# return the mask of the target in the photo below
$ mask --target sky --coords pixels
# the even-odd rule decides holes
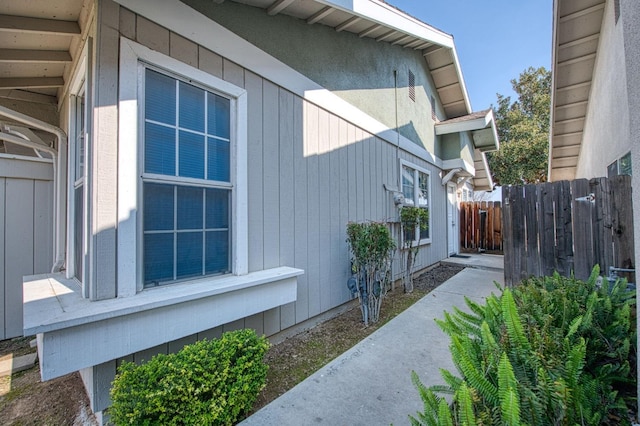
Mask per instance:
[[[516,99],[511,86],[511,79],[517,79],[520,73],[530,66],[550,69],[551,59],[551,38],[552,0],[385,0],[418,19],[447,33],[453,35],[468,94],[474,111],[482,110],[497,104],[496,92]]]

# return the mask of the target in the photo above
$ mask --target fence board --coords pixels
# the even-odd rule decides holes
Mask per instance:
[[[513,269],[514,263],[513,259],[514,255],[513,233],[512,208],[512,203],[511,194],[514,187],[509,186],[503,187],[502,194],[503,239],[504,257],[504,265],[505,285],[510,286],[514,285],[515,274]]]
[[[573,268],[573,248],[572,213],[571,209],[572,197],[570,184],[567,180],[554,183],[553,195],[556,212],[556,269],[560,274],[568,276]]]
[[[612,229],[614,266],[624,268],[634,268],[634,234],[632,205],[630,201],[632,196],[631,180],[631,176],[618,176],[611,180],[612,198]]]
[[[553,196],[553,185],[549,183],[537,185],[537,198],[539,201],[538,216],[540,232],[539,234],[540,242],[540,272],[544,275],[551,275],[555,269],[555,237],[554,232],[555,228]]]
[[[538,236],[537,193],[535,185],[526,185],[524,188],[524,198],[526,202],[524,210],[525,217],[526,247],[527,257],[526,268],[527,276],[536,276],[540,275],[540,259],[538,255]]]
[[[585,279],[589,276],[594,265],[599,264],[603,275],[609,274],[608,266],[629,269],[634,269],[633,220],[631,190],[631,181],[629,176],[610,178],[581,179],[535,185],[503,187],[502,230],[505,266],[505,284],[511,285],[531,275],[551,275],[555,271],[568,277],[572,272],[577,278]],[[636,281],[633,276],[628,276],[630,280]]]
[[[588,277],[591,269],[595,262],[592,241],[592,229],[591,225],[592,211],[592,203],[585,198],[589,195],[589,187],[587,179],[579,179],[571,182],[571,189],[573,198],[572,202],[574,237],[574,250],[577,255],[574,260],[574,273],[577,278],[584,279]]]

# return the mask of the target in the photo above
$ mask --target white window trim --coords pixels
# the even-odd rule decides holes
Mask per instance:
[[[413,240],[412,245],[416,245],[418,246],[430,244],[432,243],[433,228],[432,225],[433,208],[432,203],[432,178],[431,173],[428,169],[419,166],[406,160],[400,159],[399,176],[399,187],[402,191],[402,170],[404,165],[414,170],[414,204],[418,194],[418,186],[417,171],[427,175],[429,183],[428,194],[428,204],[429,218],[428,222],[429,238],[422,239],[418,240],[418,239]],[[401,238],[404,239],[404,233],[401,232]]]
[[[232,197],[232,244],[231,267],[232,275],[244,275],[248,273],[248,215],[247,160],[247,93],[244,89],[127,39],[122,37],[120,41],[119,117],[118,184],[118,274],[117,291],[118,297],[126,297],[134,295],[143,289],[142,276],[142,251],[140,206],[142,206],[140,156],[141,142],[139,138],[141,118],[138,106],[140,89],[143,82],[143,76],[140,72],[139,62],[143,61],[197,82],[229,97],[232,101],[232,119],[231,128],[233,143],[231,158],[231,173],[233,186]],[[214,276],[208,279],[215,281],[218,277]]]
[[[68,100],[68,140],[69,157],[67,163],[67,242],[66,265],[66,278],[75,279],[76,272],[75,255],[75,196],[74,191],[77,180],[75,176],[76,169],[76,120],[77,98],[81,91],[84,93],[85,105],[84,151],[85,155],[82,183],[84,187],[83,194],[83,209],[84,221],[82,230],[84,246],[82,276],[81,282],[83,297],[89,297],[89,261],[88,257],[90,208],[89,198],[90,190],[90,144],[92,116],[92,70],[91,63],[93,38],[89,37],[86,42],[81,53],[81,59],[70,82]]]

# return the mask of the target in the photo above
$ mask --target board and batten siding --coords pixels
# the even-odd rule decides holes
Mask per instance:
[[[350,256],[346,240],[346,226],[349,221],[381,220],[397,220],[397,213],[391,194],[383,186],[399,188],[399,162],[397,147],[260,76],[169,30],[111,2],[111,7],[119,7],[118,34],[246,89],[248,102],[248,229],[249,239],[248,262],[249,272],[280,266],[292,266],[306,271],[298,280],[298,294],[295,302],[236,321],[181,340],[181,344],[205,337],[217,337],[224,331],[249,327],[269,336],[341,305],[352,299],[346,285],[350,272]],[[431,172],[433,243],[422,248],[415,263],[417,269],[431,265],[446,257],[446,227],[435,225],[446,221],[445,191],[439,181],[437,167],[404,151],[399,151],[399,157]],[[170,342],[126,358],[141,361],[156,353],[174,350],[181,345]],[[110,51],[117,48],[116,40],[109,36],[111,44],[102,46]],[[400,258],[396,256],[393,269],[399,278]]]
[[[2,309],[0,316],[0,340],[23,336],[23,311],[22,307],[23,295],[22,286],[23,276],[50,272],[53,258],[53,224],[52,220],[53,206],[53,167],[51,161],[31,160],[25,157],[15,158],[1,156],[0,161],[0,234],[0,260],[2,267],[0,275],[0,305]]]

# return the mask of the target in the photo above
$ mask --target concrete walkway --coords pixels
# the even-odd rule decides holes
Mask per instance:
[[[414,415],[423,405],[411,381],[411,371],[415,370],[425,385],[442,384],[439,368],[454,369],[448,348],[449,340],[436,324],[433,318],[442,318],[444,310],[451,311],[454,306],[465,308],[464,295],[480,303],[489,294],[498,292],[493,281],[503,282],[503,272],[499,269],[501,256],[495,256],[491,269],[466,268],[365,339],[280,397],[241,423],[246,426],[255,425],[310,425],[315,424],[336,425],[409,425],[408,414]],[[488,255],[474,255],[468,258],[455,258],[455,264],[465,260],[470,264],[481,262],[476,258]]]

